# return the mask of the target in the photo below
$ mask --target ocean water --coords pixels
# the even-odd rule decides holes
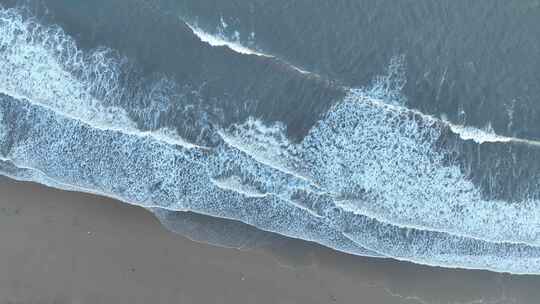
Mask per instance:
[[[499,60],[507,67],[520,53],[511,48],[523,38],[535,46],[540,40],[532,30],[506,42],[506,31],[481,37],[487,41],[478,45],[447,36],[449,23],[439,23],[431,36],[418,35],[426,49],[411,47],[408,34],[382,33],[389,18],[374,18],[390,10],[388,6],[374,7],[363,1],[342,1],[325,15],[324,4],[313,3],[311,9],[319,11],[321,23],[346,8],[358,14],[358,20],[345,18],[329,27],[337,34],[327,36],[327,29],[307,33],[302,27],[316,21],[303,19],[306,4],[300,1],[271,27],[263,26],[272,13],[260,13],[261,25],[255,21],[260,5],[281,11],[290,1],[236,1],[219,4],[194,1],[92,1],[1,1],[0,20],[0,174],[16,179],[36,182],[61,189],[94,193],[149,208],[170,228],[189,226],[190,222],[171,215],[183,211],[249,224],[247,244],[270,238],[259,230],[310,241],[351,254],[408,261],[425,265],[526,274],[540,274],[540,142],[536,132],[540,119],[534,71],[508,69],[499,74],[483,68],[484,61],[468,66],[470,57],[456,63],[454,55],[469,49],[488,57],[499,56],[498,51],[485,55],[481,50],[490,43],[508,51]],[[470,11],[458,2],[441,6],[426,1],[411,6],[401,21],[423,33],[430,28],[417,22],[427,15],[444,12],[448,18]],[[478,1],[471,11],[485,9],[511,19],[506,23],[520,27],[512,18],[540,14],[534,3],[524,6]],[[382,48],[371,63],[350,54],[355,44],[372,42]],[[246,239],[229,235],[209,237],[207,241],[230,247],[246,247]],[[488,100],[497,83],[509,84],[525,82],[524,86],[512,87],[513,99],[502,96]],[[438,96],[417,77],[429,63],[426,79],[433,73],[441,76]],[[265,31],[282,31],[285,26],[284,39],[304,35],[287,50]],[[492,24],[492,14],[482,13],[471,35]],[[396,34],[396,44],[380,45],[383,34]],[[527,65],[538,66],[539,56],[531,50]],[[299,27],[295,32],[289,16],[298,16]],[[472,70],[470,78],[463,78],[462,64]],[[226,6],[238,5],[237,17]],[[352,31],[359,19],[367,24]],[[441,59],[432,62],[434,48]],[[222,231],[236,234],[236,226]]]

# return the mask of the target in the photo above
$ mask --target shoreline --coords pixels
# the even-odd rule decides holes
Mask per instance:
[[[0,181],[0,278],[0,303],[183,303],[368,303],[373,304],[449,302],[464,303],[482,300],[487,303],[501,301],[533,304],[540,296],[540,276],[514,276],[483,271],[451,270],[383,259],[366,258],[344,254],[307,242],[280,237],[250,250],[242,250],[217,247],[193,241],[169,231],[147,210],[110,199],[87,194],[55,190],[37,184],[13,181],[2,177]]]

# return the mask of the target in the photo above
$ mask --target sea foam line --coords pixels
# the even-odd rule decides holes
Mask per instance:
[[[267,58],[273,59],[277,59],[285,64],[297,72],[304,75],[309,75],[321,78],[320,76],[313,72],[304,69],[290,63],[286,62],[282,59],[278,59],[276,56],[265,53],[260,52],[249,48],[243,45],[237,41],[232,41],[223,35],[212,34],[193,24],[186,21],[183,21],[201,41],[207,43],[212,46],[217,47],[225,46],[229,48],[237,53],[245,55],[254,55]]]
[[[211,34],[198,27],[187,22],[184,22],[200,40],[209,44],[209,45],[218,47],[221,46],[225,46],[236,52],[240,54],[249,55],[253,55],[270,58],[275,58],[273,56],[255,51],[244,46],[239,43],[228,40],[227,38],[216,35]]]
[[[488,131],[472,126],[467,126],[455,124],[449,121],[440,119],[428,114],[426,114],[415,109],[408,108],[402,105],[391,104],[384,100],[368,94],[366,94],[365,89],[359,88],[347,88],[348,93],[344,100],[357,100],[359,101],[368,99],[375,104],[379,104],[383,107],[397,111],[407,111],[420,116],[427,121],[434,121],[439,123],[443,123],[450,127],[451,131],[464,140],[471,140],[479,144],[486,143],[510,143],[512,142],[525,144],[533,146],[540,146],[540,141],[536,140],[498,135],[493,131]]]

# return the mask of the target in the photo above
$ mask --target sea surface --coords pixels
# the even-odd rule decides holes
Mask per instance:
[[[205,234],[191,237],[233,248],[270,241],[274,234],[310,241],[349,254],[451,268],[477,269],[516,274],[540,274],[540,2],[525,0],[506,1],[476,0],[437,1],[291,0],[96,0],[92,1],[42,0],[0,0],[0,174],[17,180],[35,182],[59,189],[98,194],[150,209],[171,231],[194,224],[192,231]],[[224,220],[214,236],[202,232],[212,225],[190,219],[201,215]]]

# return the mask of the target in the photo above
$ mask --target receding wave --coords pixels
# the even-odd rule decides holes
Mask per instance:
[[[67,190],[97,193],[156,210],[187,211],[240,221],[264,230],[316,242],[341,251],[359,255],[393,258],[437,266],[485,269],[504,272],[540,274],[540,206],[538,188],[540,172],[532,171],[525,177],[532,186],[511,198],[486,194],[489,186],[478,182],[470,173],[477,169],[466,165],[468,156],[462,146],[482,147],[484,143],[511,146],[516,140],[488,140],[470,141],[454,131],[455,127],[445,122],[402,107],[393,100],[385,103],[386,92],[374,92],[376,88],[351,90],[347,97],[332,107],[300,142],[292,142],[287,137],[285,124],[252,118],[235,125],[217,125],[206,118],[204,104],[184,103],[178,111],[180,89],[167,77],[144,82],[144,88],[128,85],[120,80],[129,62],[113,51],[105,48],[84,52],[59,28],[43,26],[19,10],[1,9],[0,14],[0,173],[13,178],[37,182]],[[166,125],[160,118],[173,112],[185,118],[185,125]],[[506,177],[508,168],[501,167],[493,179]],[[540,152],[533,144],[527,153],[536,157]],[[519,154],[512,154],[516,164],[520,166]],[[204,134],[186,139],[185,134]],[[177,131],[189,127],[190,132]]]

